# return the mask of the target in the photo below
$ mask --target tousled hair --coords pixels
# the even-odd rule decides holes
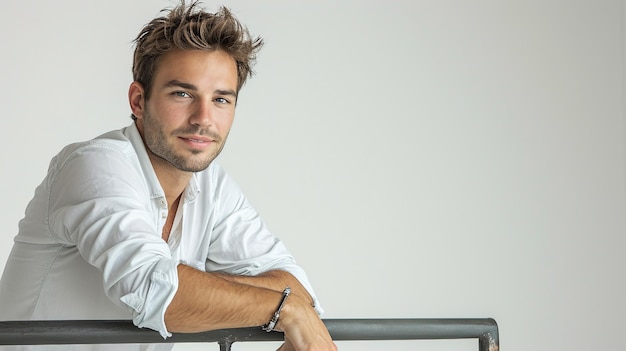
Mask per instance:
[[[166,15],[154,19],[143,27],[141,31],[134,41],[135,47],[133,62],[133,79],[141,84],[144,88],[144,97],[146,101],[150,96],[153,79],[160,59],[164,54],[174,49],[211,51],[222,50],[234,59],[237,67],[238,81],[237,91],[239,91],[246,81],[253,73],[252,67],[256,60],[256,54],[263,44],[261,37],[252,38],[248,31],[226,7],[222,7],[215,13],[209,13],[200,9],[197,0],[188,5],[182,0],[175,8],[162,10]]]

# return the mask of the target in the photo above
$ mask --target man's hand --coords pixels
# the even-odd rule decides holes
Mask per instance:
[[[285,337],[285,342],[275,351],[295,351],[295,349],[287,337]]]
[[[293,345],[287,336],[285,336],[285,340],[284,343],[275,351],[297,351],[297,350]],[[337,350],[337,348],[331,340],[332,345],[329,346],[331,347],[326,349],[328,350]],[[318,350],[316,349],[310,349],[313,350]]]
[[[337,348],[323,322],[313,308],[304,300],[298,297],[294,296],[294,298],[287,301],[282,311],[278,324],[278,329],[285,333],[285,343],[277,350],[282,351],[336,351]]]

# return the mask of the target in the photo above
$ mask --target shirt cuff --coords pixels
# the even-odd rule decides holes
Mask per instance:
[[[156,264],[150,275],[150,280],[146,297],[142,298],[139,294],[133,292],[121,297],[121,301],[131,308],[133,312],[133,323],[140,328],[148,328],[157,331],[165,339],[173,334],[168,332],[164,319],[165,312],[172,300],[178,288],[177,262],[169,259],[163,259]]]

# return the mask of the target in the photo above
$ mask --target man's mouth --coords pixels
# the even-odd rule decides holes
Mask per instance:
[[[216,141],[215,139],[203,136],[198,136],[194,135],[192,136],[179,136],[179,138],[188,144],[201,147],[203,146],[207,146]]]
[[[200,143],[211,142],[212,140],[197,139],[193,138],[183,138],[183,139],[193,142]]]

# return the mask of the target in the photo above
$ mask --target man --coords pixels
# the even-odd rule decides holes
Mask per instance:
[[[51,162],[48,173],[27,208],[0,284],[0,320],[72,319],[132,319],[137,327],[154,329],[166,338],[173,332],[196,332],[215,329],[265,325],[265,329],[284,330],[285,341],[280,350],[337,350],[318,314],[321,310],[304,272],[295,262],[280,240],[271,234],[236,185],[214,160],[222,150],[232,124],[239,91],[251,73],[251,66],[263,41],[252,37],[225,7],[215,14],[203,12],[195,2],[189,6],[183,3],[145,26],[136,39],[132,82],[128,94],[133,123],[125,128],[107,133],[92,140],[67,146]],[[170,344],[154,345],[124,345],[122,349],[170,349]],[[273,318],[280,302],[284,302],[278,319]]]

